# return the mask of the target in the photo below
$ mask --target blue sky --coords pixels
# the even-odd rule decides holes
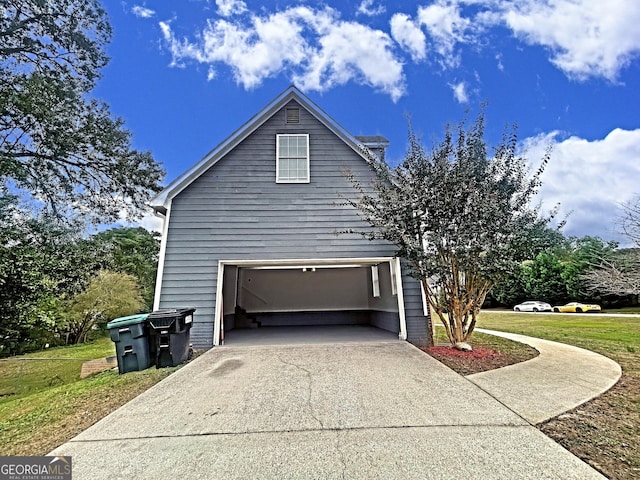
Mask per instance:
[[[250,0],[114,1],[103,2],[115,32],[108,50],[111,59],[94,94],[109,103],[114,114],[122,117],[134,135],[135,148],[150,150],[167,170],[167,183],[181,174],[292,83],[296,85],[354,135],[385,135],[390,141],[388,160],[396,163],[405,153],[407,133],[406,114],[427,147],[441,139],[446,123],[458,123],[468,111],[472,120],[482,103],[487,103],[487,141],[495,146],[507,125],[518,124],[518,137],[526,156],[535,167],[549,145],[553,150],[539,196],[545,211],[560,203],[562,215],[570,213],[565,230],[566,235],[598,235],[606,239],[620,239],[616,219],[620,214],[620,205],[640,193],[640,28],[640,2],[633,0],[439,0],[406,1],[350,0],[305,1],[301,0],[255,1]]]

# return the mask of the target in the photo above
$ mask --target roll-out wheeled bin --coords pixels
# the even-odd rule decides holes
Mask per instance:
[[[153,363],[149,341],[148,332],[147,318],[149,314],[139,314],[115,319],[107,324],[111,340],[115,343],[118,368],[120,374],[135,371],[143,370],[150,367]]]
[[[166,309],[155,311],[148,315],[147,319],[149,326],[149,342],[152,353],[155,357],[155,362],[156,368],[176,366],[188,359],[191,355],[190,332],[193,320],[193,315],[196,309],[191,307],[186,308]]]

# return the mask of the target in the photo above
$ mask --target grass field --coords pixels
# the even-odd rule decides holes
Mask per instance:
[[[630,368],[635,370],[639,365],[634,364],[634,355],[629,355],[640,351],[640,318],[623,315],[614,317],[590,314],[586,315],[534,314],[526,314],[510,312],[501,313],[484,311],[479,316],[478,327],[496,330],[513,332],[565,343],[593,350],[611,357],[620,356],[625,361],[631,361]]]
[[[79,433],[112,411],[170,374],[177,368],[159,369],[152,368],[141,372],[130,372],[123,376],[111,370],[80,380],[80,369],[84,361],[116,355],[113,342],[108,337],[85,345],[61,347],[0,361],[0,451],[4,455],[44,455],[60,444]]]
[[[592,315],[526,314],[484,311],[479,316],[478,327],[522,334],[569,344],[588,349],[612,358],[622,366],[623,374],[617,385],[603,395],[565,415],[539,426],[541,430],[578,456],[595,466],[612,479],[640,479],[640,318],[623,315],[615,317]]]
[[[41,390],[74,382],[78,380],[82,364],[88,360],[102,358],[115,355],[114,343],[107,336],[91,343],[71,346],[53,348],[30,354],[6,359],[0,361],[0,404],[4,401],[21,397]]]
[[[618,314],[640,314],[640,306],[635,306],[637,307],[627,307],[615,309],[607,309],[606,308],[605,313]]]

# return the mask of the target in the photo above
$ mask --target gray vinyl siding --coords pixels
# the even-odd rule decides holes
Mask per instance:
[[[408,274],[409,267],[402,261],[402,276],[406,326],[407,330],[407,340],[415,345],[426,346],[431,346],[431,337],[430,333],[432,325],[430,316],[425,316],[424,311],[422,292],[421,286],[419,282]]]
[[[300,125],[285,125],[283,108],[192,183],[172,200],[166,247],[160,304],[161,308],[191,306],[197,307],[190,338],[195,347],[205,348],[212,346],[218,260],[312,259],[393,256],[395,251],[393,246],[380,241],[371,242],[355,234],[337,234],[341,230],[367,228],[353,208],[341,204],[340,195],[354,196],[354,189],[342,173],[349,168],[365,185],[372,174],[366,162],[304,108],[300,108]],[[292,184],[276,184],[276,137],[277,133],[308,133],[310,145],[310,183]]]

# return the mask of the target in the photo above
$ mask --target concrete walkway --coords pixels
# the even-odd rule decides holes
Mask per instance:
[[[469,375],[468,379],[532,424],[538,424],[576,407],[598,396],[612,387],[619,379],[622,373],[621,368],[616,362],[602,355],[580,348],[560,343],[509,333],[481,329],[476,330],[530,345],[541,353],[534,359],[495,370]]]
[[[603,476],[536,429],[528,421],[488,393],[406,342],[396,340],[376,343],[342,343],[302,345],[219,347],[207,352],[50,454],[73,456],[73,479],[150,479],[182,477],[192,479],[442,479],[448,478],[602,480]],[[539,382],[540,378],[525,378],[524,382]]]

